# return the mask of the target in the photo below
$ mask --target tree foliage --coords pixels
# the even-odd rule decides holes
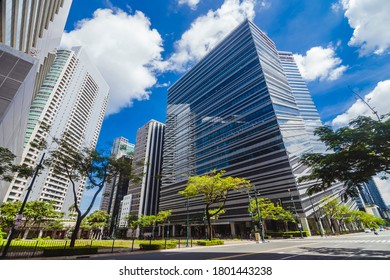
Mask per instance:
[[[12,152],[5,148],[1,147],[0,148],[0,180],[11,182],[13,179],[15,174],[17,173],[22,177],[27,178],[32,176],[34,172],[34,169],[29,167],[25,164],[19,165],[14,164],[14,161],[16,157]]]
[[[53,169],[55,173],[65,176],[69,179],[71,191],[73,192],[74,208],[77,214],[75,228],[71,237],[70,247],[74,247],[82,220],[88,215],[94,204],[98,195],[101,191],[106,183],[111,182],[114,178],[120,174],[125,178],[137,182],[141,179],[133,175],[131,163],[122,158],[118,159],[99,152],[93,149],[85,148],[81,150],[76,149],[72,146],[73,138],[69,135],[64,135],[63,139],[57,140],[59,146],[58,149],[52,152],[51,157],[50,165]],[[77,183],[86,179],[87,183],[86,188],[96,190],[85,212],[83,214],[79,207],[77,194],[78,190]]]
[[[350,122],[348,127],[343,127],[334,131],[331,127],[327,126],[320,127],[315,130],[315,135],[319,136],[320,140],[325,143],[329,152],[324,154],[314,153],[305,154],[301,159],[301,163],[312,168],[311,174],[301,177],[298,181],[314,181],[314,183],[308,190],[309,195],[310,194],[328,189],[334,183],[338,181],[344,183],[345,194],[351,196],[355,195],[355,187],[367,182],[375,175],[383,173],[385,178],[390,172],[390,119],[373,120],[370,117],[360,116]]]
[[[13,202],[5,202],[1,204],[0,209],[0,226],[4,229],[8,228],[9,229],[12,227],[15,221],[15,218],[21,207],[22,203],[21,201],[17,201]]]
[[[330,222],[332,221],[337,224],[339,233],[343,232],[343,225],[350,224],[356,222],[361,223],[365,227],[372,228],[376,228],[380,225],[382,225],[385,223],[384,220],[366,212],[354,210],[350,208],[345,204],[341,204],[339,200],[336,198],[325,197],[323,200],[322,213],[328,218]]]
[[[46,228],[46,224],[54,222],[58,219],[62,218],[63,213],[55,211],[53,203],[44,201],[28,201],[23,211],[23,229],[27,229],[24,235],[27,235],[29,228],[33,227],[38,228]],[[23,202],[17,201],[13,202],[4,202],[0,207],[0,227],[10,229],[13,225],[15,221],[16,216],[20,210],[22,203]]]
[[[172,210],[169,210],[165,211],[159,211],[157,214],[157,222],[162,225],[162,237],[164,240],[165,234],[165,224],[168,220],[172,213]]]
[[[248,208],[248,212],[252,214],[255,221],[259,222],[259,212],[260,214],[260,218],[263,222],[263,220],[281,220],[286,224],[289,222],[295,222],[292,213],[286,210],[280,205],[275,205],[270,199],[266,198],[262,198],[258,197],[256,203],[256,199],[251,200]]]
[[[205,204],[205,213],[208,226],[209,238],[211,241],[212,237],[212,233],[211,218],[214,217],[224,211],[225,204],[228,198],[229,193],[244,188],[250,188],[250,182],[246,179],[228,176],[227,178],[222,176],[226,173],[223,170],[218,172],[215,170],[210,173],[205,175],[189,177],[187,187],[178,193],[188,198],[197,197],[202,198]]]

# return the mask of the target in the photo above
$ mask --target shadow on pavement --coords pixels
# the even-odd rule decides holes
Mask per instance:
[[[378,257],[385,258],[389,256],[390,256],[390,251],[378,250],[369,250],[362,248],[337,248],[321,247],[317,248],[307,247],[303,247],[300,249],[303,249],[311,253],[315,253],[334,256],[348,255],[352,255],[356,257],[360,256],[365,257],[369,256],[370,257]]]

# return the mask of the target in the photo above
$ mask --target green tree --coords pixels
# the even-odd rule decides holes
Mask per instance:
[[[250,182],[242,178],[227,176],[229,177],[221,177],[226,173],[223,170],[218,172],[215,170],[209,174],[198,176],[189,177],[187,187],[178,193],[188,198],[200,196],[202,198],[205,204],[205,212],[210,241],[213,237],[211,219],[223,211],[230,192],[245,188],[250,188]]]
[[[70,182],[71,189],[73,193],[74,207],[77,214],[75,227],[71,237],[70,247],[74,247],[77,238],[81,223],[91,210],[95,202],[98,195],[101,191],[106,183],[111,182],[114,178],[120,174],[125,178],[138,182],[140,179],[132,174],[132,167],[130,162],[123,159],[116,159],[92,149],[86,148],[79,150],[73,148],[70,143],[73,143],[73,138],[66,134],[61,140],[57,141],[59,146],[57,150],[52,152],[50,165],[57,174],[62,174],[68,178]],[[77,192],[78,192],[78,183],[86,178],[87,182],[86,189],[92,190],[96,190],[85,212],[83,214],[79,207]]]
[[[23,203],[19,201],[15,201],[13,202],[5,202],[1,204],[0,209],[0,227],[4,229],[10,230],[13,226],[15,221],[15,218],[22,204]]]
[[[322,211],[328,220],[329,224],[331,227],[333,233],[336,232],[335,223],[336,223],[338,227],[338,222],[336,218],[339,214],[340,210],[340,204],[337,198],[331,198],[327,196],[323,200],[323,202]]]
[[[375,229],[379,227],[379,225],[384,225],[385,223],[385,221],[384,220],[373,215],[362,211],[358,211],[357,215],[357,219],[362,223],[365,228],[375,228]]]
[[[300,178],[298,182],[309,181],[314,182],[308,190],[309,194],[322,191],[331,187],[333,183],[338,181],[344,183],[345,196],[352,196],[356,195],[356,191],[355,187],[369,181],[374,175],[383,174],[384,179],[390,173],[390,119],[385,120],[385,115],[379,120],[374,120],[370,117],[360,116],[350,122],[348,127],[343,127],[334,131],[331,127],[327,126],[320,127],[315,130],[315,135],[319,136],[320,140],[325,143],[329,152],[324,154],[318,153],[313,153],[305,154],[301,159],[301,163],[311,168],[311,174]]]
[[[0,180],[11,182],[13,179],[16,173],[17,173],[22,177],[27,178],[32,176],[34,172],[34,169],[24,164],[20,165],[18,165],[14,164],[15,158],[16,157],[12,152],[5,148],[1,147],[0,148]]]
[[[54,202],[38,201],[27,201],[23,214],[25,222],[24,230],[30,221],[30,227],[36,226],[39,230],[42,223],[48,220],[56,219],[61,217],[62,213],[57,212],[54,207]],[[28,236],[29,229],[25,230],[24,238]]]
[[[280,220],[284,223],[285,227],[285,231],[288,231],[288,223],[291,222],[296,223],[296,221],[294,218],[292,213],[291,212],[284,209],[280,206],[279,205],[275,207],[279,208],[277,210],[278,216],[278,220]]]
[[[57,231],[64,229],[64,224],[62,220],[60,219],[56,219],[54,220],[50,220],[46,222],[44,226],[44,230],[52,232],[51,237],[53,240],[55,237],[55,235]]]
[[[136,231],[138,228],[140,224],[139,218],[135,215],[128,215],[127,218],[127,226],[132,232],[132,237],[135,238]]]
[[[107,226],[109,215],[106,211],[100,210],[96,210],[88,216],[85,220],[86,220],[86,224],[89,226],[92,231],[92,238],[95,239],[99,239],[102,237],[104,228]]]
[[[140,229],[141,235],[142,237],[144,233],[144,229],[151,226],[153,227],[153,232],[154,230],[154,229],[156,221],[156,216],[154,215],[141,215],[139,219],[139,220],[138,224]]]
[[[290,212],[283,209],[283,207],[274,204],[270,199],[266,198],[257,198],[257,203],[255,198],[251,200],[249,205],[248,212],[253,214],[253,218],[254,218],[256,222],[260,222],[261,218],[262,221],[269,220],[282,220],[285,224],[287,229],[287,223],[290,221],[295,221]],[[264,228],[266,231],[265,223],[263,223]],[[260,219],[259,218],[259,212],[260,214]],[[259,209],[256,208],[259,207]]]
[[[157,214],[157,222],[162,225],[162,239],[166,238],[165,237],[165,224],[171,215],[172,214],[172,210],[169,210],[165,211],[159,211]]]

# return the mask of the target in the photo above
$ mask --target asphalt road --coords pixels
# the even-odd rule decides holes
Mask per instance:
[[[381,232],[377,236],[372,233],[361,233],[330,237],[311,237],[302,239],[276,240],[271,240],[265,243],[258,243],[251,241],[227,242],[223,246],[183,248],[158,251],[139,252],[91,256],[87,259],[122,260],[337,260],[341,259],[356,260],[390,260],[390,230]]]

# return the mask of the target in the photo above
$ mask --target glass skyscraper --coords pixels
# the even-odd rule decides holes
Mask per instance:
[[[166,133],[164,147],[163,176],[160,194],[160,210],[173,209],[172,220],[176,225],[185,224],[186,212],[186,199],[177,193],[186,187],[188,176],[205,174],[214,169],[227,171],[226,175],[241,177],[250,180],[262,197],[266,197],[281,204],[285,208],[298,213],[303,229],[309,229],[307,218],[313,217],[313,209],[324,194],[317,194],[310,199],[306,194],[308,183],[297,185],[297,178],[307,172],[307,168],[299,163],[299,157],[306,152],[323,151],[323,146],[312,135],[312,131],[322,123],[309,93],[294,61],[291,53],[279,52],[272,41],[257,27],[251,21],[245,21],[190,70],[183,75],[168,91],[168,100]],[[226,213],[220,216],[216,224],[231,230],[232,234],[245,232],[249,226],[248,199],[247,193],[233,192],[226,204]],[[191,199],[189,209],[192,219],[200,221],[205,209],[200,199]],[[327,192],[330,196],[338,186],[334,186]]]

